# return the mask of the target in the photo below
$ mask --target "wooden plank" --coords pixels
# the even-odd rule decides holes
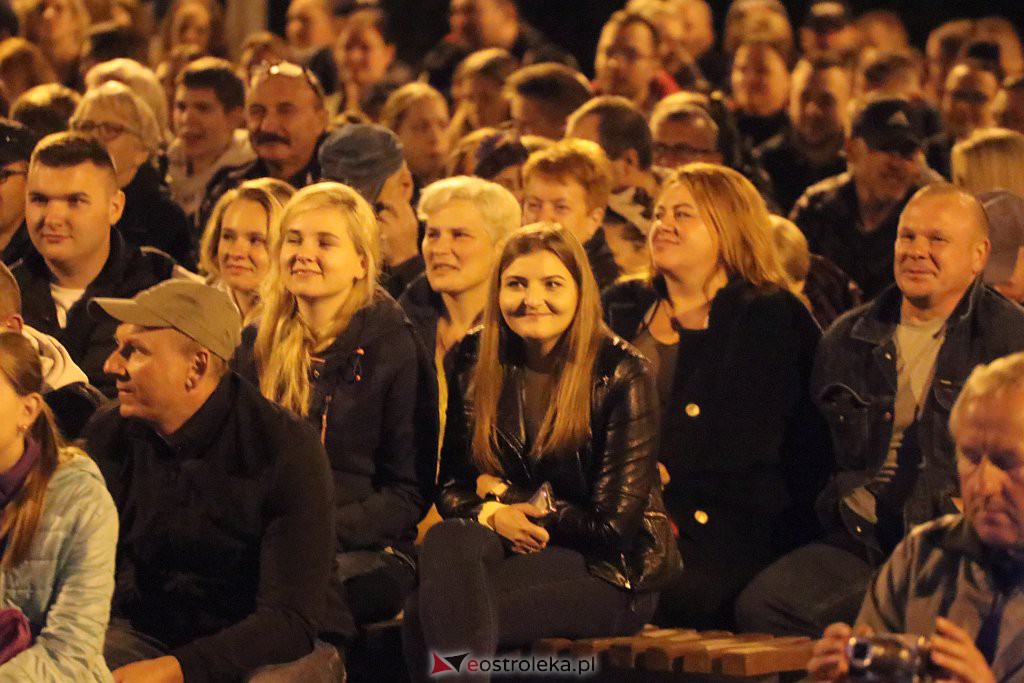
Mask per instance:
[[[617,642],[607,649],[605,656],[605,664],[611,668],[631,670],[635,668],[637,656],[660,643],[667,642],[675,642],[682,639],[694,640],[700,637],[697,631],[693,629],[666,629],[658,631],[643,632],[636,637],[623,642]]]
[[[814,642],[809,639],[805,639],[799,642],[784,644],[769,643],[744,649],[737,649],[723,654],[721,661],[721,672],[726,675],[748,677],[783,672],[804,670],[813,650]]]
[[[715,661],[720,658],[722,653],[736,647],[756,641],[769,640],[773,637],[769,634],[752,633],[736,635],[734,639],[712,643],[684,654],[682,668],[683,672],[706,673],[712,673],[715,669]]]
[[[668,672],[681,671],[682,660],[688,653],[692,653],[710,645],[732,644],[733,645],[743,643],[732,636],[728,637],[692,640],[669,641],[650,647],[644,654],[643,662],[645,670]]]

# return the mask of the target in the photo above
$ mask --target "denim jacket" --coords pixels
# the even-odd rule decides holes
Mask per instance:
[[[894,284],[880,293],[876,299],[844,315],[827,331],[820,344],[811,381],[811,393],[829,423],[838,471],[818,499],[818,513],[827,528],[835,528],[840,519],[850,533],[874,550],[880,550],[873,525],[841,502],[847,494],[871,481],[885,461],[891,439],[897,384],[895,333],[900,320],[901,293]],[[918,419],[917,431],[922,457],[918,476],[904,505],[904,529],[956,511],[953,499],[959,493],[954,444],[948,428],[949,414],[967,377],[975,366],[1024,348],[1024,310],[977,280],[972,284],[947,320],[946,336],[936,359],[932,384]]]

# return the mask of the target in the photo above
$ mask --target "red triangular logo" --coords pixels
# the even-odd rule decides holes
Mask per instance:
[[[456,670],[447,662],[435,653],[431,653],[433,658],[433,666],[430,675],[432,675],[443,672],[454,671]]]

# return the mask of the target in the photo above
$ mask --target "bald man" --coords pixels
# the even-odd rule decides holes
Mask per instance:
[[[818,498],[817,509],[827,532],[824,539],[786,555],[754,580],[738,601],[737,614],[740,628],[818,637],[832,621],[852,622],[871,576],[912,526],[958,510],[959,492],[953,441],[948,428],[950,410],[972,367],[1024,348],[1024,310],[985,286],[980,276],[990,252],[987,217],[977,199],[950,184],[934,184],[917,191],[901,214],[894,249],[894,282],[873,301],[843,316],[826,332],[819,347],[811,380],[811,392],[830,425],[838,473]]]

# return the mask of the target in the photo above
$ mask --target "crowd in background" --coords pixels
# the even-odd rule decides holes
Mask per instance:
[[[718,36],[707,0],[630,0],[603,23],[590,79],[570,52],[522,18],[514,0],[450,0],[449,32],[414,65],[397,58],[408,21],[368,1],[291,0],[284,37],[259,29],[267,9],[229,0],[14,0],[0,3],[0,521],[3,606],[19,612],[0,649],[0,680],[325,681],[365,677],[359,659],[367,625],[400,617],[407,675],[425,679],[432,651],[492,654],[541,638],[627,635],[646,624],[818,636],[833,622],[878,621],[903,599],[876,582],[913,527],[947,515],[968,515],[950,415],[973,368],[1024,348],[1024,45],[1005,17],[952,20],[935,27],[922,50],[911,45],[899,13],[820,0],[796,17],[779,0],[732,0]],[[966,639],[949,668],[963,681],[1015,680],[1024,666],[1009,616],[999,637],[936,627],[936,648]],[[811,671],[829,679],[833,660]]]

